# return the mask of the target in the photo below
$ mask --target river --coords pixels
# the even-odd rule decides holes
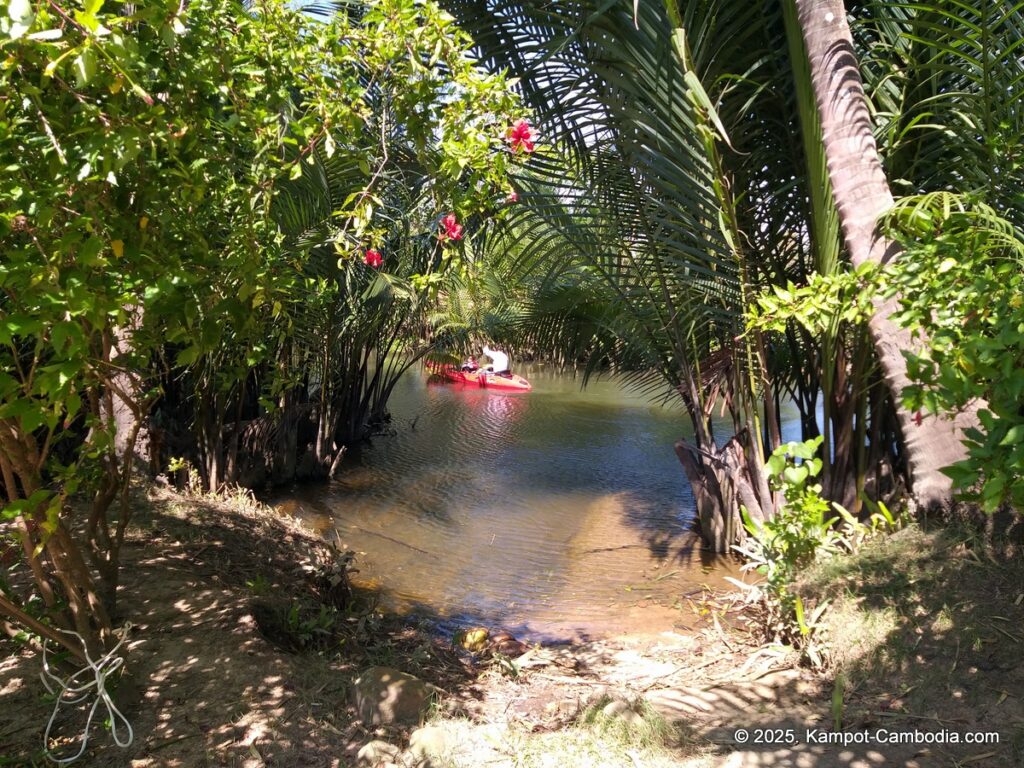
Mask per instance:
[[[331,485],[305,486],[272,500],[277,507],[357,552],[357,583],[379,591],[385,608],[422,614],[449,628],[479,624],[503,628],[530,639],[570,639],[686,628],[696,621],[694,606],[705,586],[723,587],[725,576],[741,577],[735,561],[705,552],[689,528],[694,509],[691,491],[671,446],[689,427],[683,411],[656,405],[610,381],[593,382],[584,390],[573,376],[536,369],[522,371],[535,386],[529,394],[507,394],[455,385],[430,383],[417,371],[400,381],[390,405],[395,434],[378,438],[344,465]]]

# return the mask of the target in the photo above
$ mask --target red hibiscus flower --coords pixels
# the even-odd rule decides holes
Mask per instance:
[[[463,228],[454,214],[449,214],[441,218],[440,224],[439,237],[442,241],[451,240],[455,241],[462,240]]]
[[[365,252],[364,259],[364,263],[375,269],[379,268],[383,262],[383,258],[379,251],[373,249],[369,249]]]
[[[522,151],[528,154],[534,152],[536,133],[525,119],[519,119],[513,123],[507,134],[507,138],[514,151]]]

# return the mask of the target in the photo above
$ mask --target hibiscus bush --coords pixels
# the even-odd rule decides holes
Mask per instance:
[[[4,561],[20,552],[22,573],[0,581],[0,614],[81,654],[81,647],[50,627],[75,628],[94,652],[108,640],[118,580],[118,554],[130,516],[130,457],[160,435],[152,411],[192,415],[210,487],[223,475],[225,414],[234,413],[236,443],[244,404],[273,408],[290,388],[323,391],[329,369],[303,374],[291,362],[310,333],[337,340],[382,307],[381,295],[428,296],[435,278],[459,263],[463,222],[481,221],[508,192],[508,167],[526,147],[508,132],[520,115],[507,82],[474,69],[465,37],[434,3],[397,0],[371,2],[355,14],[317,22],[281,0],[168,2],[123,3],[8,0],[0,14],[0,450]],[[302,322],[317,305],[337,321],[329,328]],[[192,404],[183,411],[166,406],[179,395]],[[168,392],[169,381],[187,382],[188,391]],[[75,495],[88,501],[76,521]],[[415,199],[396,192],[415,188]]]

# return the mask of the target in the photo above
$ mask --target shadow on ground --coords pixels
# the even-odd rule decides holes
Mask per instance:
[[[856,557],[834,559],[811,574],[802,589],[807,599],[834,601],[823,635],[833,649],[831,674],[817,674],[794,666],[792,656],[751,643],[721,627],[710,609],[705,631],[663,636],[640,646],[622,642],[556,643],[501,674],[495,668],[481,681],[479,670],[433,634],[429,609],[416,607],[422,625],[359,609],[340,617],[323,652],[285,653],[262,636],[252,613],[253,597],[310,601],[308,569],[324,543],[292,524],[259,511],[164,494],[149,502],[125,550],[120,612],[133,621],[129,661],[133,674],[118,694],[135,729],[135,742],[127,751],[111,747],[109,733],[97,728],[83,764],[94,766],[352,766],[358,746],[378,737],[403,743],[406,733],[364,729],[356,720],[347,695],[351,679],[370,665],[395,666],[443,689],[446,715],[500,724],[517,739],[533,739],[572,722],[583,705],[606,693],[642,699],[680,727],[689,744],[677,754],[680,766],[847,768],[950,766],[1021,766],[1024,760],[1024,561],[964,537],[910,529],[868,544]],[[42,765],[41,738],[51,708],[37,680],[38,660],[17,652],[0,662],[0,764]],[[492,765],[543,765],[544,753],[514,740]],[[59,723],[61,734],[78,735],[84,713],[78,710]],[[998,743],[966,743],[967,733],[998,733]],[[473,616],[482,623],[501,627],[501,616]],[[882,729],[898,743],[879,743]],[[315,615],[305,633],[317,635]],[[559,767],[575,766],[569,753]],[[845,682],[837,690],[834,672]]]
[[[443,689],[453,708],[466,707],[481,695],[472,687],[477,671],[431,632],[426,623],[385,617],[358,603],[354,610],[337,614],[331,623],[296,628],[312,636],[326,627],[330,640],[301,653],[284,652],[262,635],[252,614],[256,594],[305,606],[315,604],[308,571],[326,546],[296,525],[257,509],[158,493],[155,499],[139,501],[143,507],[124,550],[119,613],[131,622],[127,667],[132,673],[119,683],[116,696],[135,731],[134,743],[125,751],[114,747],[104,727],[94,727],[83,763],[92,766],[341,766],[351,764],[359,745],[374,737],[359,725],[347,701],[351,679],[368,666],[393,664]],[[0,695],[4,715],[0,730],[0,765],[43,765],[42,735],[53,705],[38,681],[39,659],[6,645],[2,648],[12,654],[0,661]],[[83,709],[69,709],[58,718],[56,732],[65,736],[57,755],[75,754],[86,714]]]
[[[702,736],[718,744],[719,765],[823,768],[887,766],[990,766],[997,768],[1024,765],[1024,560],[962,532],[925,532],[915,527],[871,542],[857,556],[837,558],[814,569],[801,587],[806,600],[830,599],[833,605],[820,632],[831,649],[831,672],[816,679],[809,672],[771,671],[761,676],[756,665],[733,679],[696,687],[668,685],[648,697],[663,712],[697,727]]]

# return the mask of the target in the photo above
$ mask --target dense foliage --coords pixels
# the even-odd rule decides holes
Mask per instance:
[[[1004,502],[1024,510],[1024,236],[988,205],[943,193],[904,200],[888,217],[886,224],[907,251],[887,283],[888,291],[902,295],[900,321],[928,340],[922,351],[911,355],[911,372],[916,385],[905,393],[912,407],[947,415],[979,399],[986,404],[979,412],[980,424],[966,435],[970,458],[947,470],[966,497],[979,501],[984,511],[993,512]]]
[[[865,486],[874,495],[890,492],[903,465],[889,402],[862,329],[837,327],[818,334],[792,321],[777,333],[744,332],[744,312],[763,291],[841,270],[839,231],[794,3],[677,2],[651,3],[573,1],[552,5],[510,2],[485,13],[475,3],[447,3],[472,32],[495,67],[510,66],[556,151],[530,163],[519,205],[492,242],[520,291],[510,291],[509,314],[531,345],[595,375],[610,371],[666,401],[680,403],[690,420],[676,451],[694,490],[701,527],[709,544],[724,552],[743,535],[740,504],[760,519],[772,516],[780,500],[765,481],[764,460],[781,442],[781,404],[795,403],[805,438],[821,435],[825,494],[854,507]]]
[[[758,299],[758,306],[750,312],[750,327],[778,331],[791,321],[819,334],[831,324],[865,325],[875,299],[898,298],[897,320],[921,341],[919,349],[906,351],[912,383],[904,392],[905,403],[917,412],[948,416],[975,402],[985,403],[979,413],[980,423],[965,434],[970,458],[946,469],[964,498],[975,500],[988,513],[1007,502],[1020,509],[1024,502],[1024,413],[1020,404],[1024,401],[1024,301],[1021,297],[1024,257],[1024,240],[1013,224],[986,205],[949,192],[904,198],[883,221],[886,231],[906,249],[903,258],[884,270],[871,266],[837,275],[813,277],[806,286],[778,288]]]
[[[508,136],[516,104],[503,78],[480,74],[467,54],[469,41],[434,4],[384,0],[322,23],[276,0],[243,5],[229,0],[146,4],[46,3],[12,0],[0,22],[0,428],[3,509],[35,578],[36,593],[1,584],[2,611],[42,632],[41,615],[81,633],[94,648],[108,629],[116,590],[118,553],[132,509],[126,488],[140,434],[161,441],[161,425],[148,423],[151,410],[179,418],[191,436],[183,450],[203,460],[204,481],[213,489],[225,480],[225,422],[237,447],[241,414],[275,411],[289,392],[320,394],[318,463],[337,457],[336,431],[349,410],[351,387],[326,398],[331,367],[297,369],[312,356],[348,343],[358,364],[352,387],[365,389],[407,327],[381,339],[384,325],[436,293],[436,282],[460,262],[460,242],[437,222],[486,216],[507,193],[506,173],[520,146]],[[92,506],[80,522],[70,501],[75,492],[91,495]],[[306,319],[316,312],[335,325],[329,331]],[[85,552],[102,579],[98,599]],[[85,547],[75,543],[79,524],[85,528]],[[354,345],[348,324],[363,327]]]
[[[949,9],[942,2],[864,2],[852,24],[880,152],[898,193],[960,188],[993,208],[938,195],[897,208],[885,230],[906,250],[888,284],[903,299],[901,319],[928,342],[912,359],[916,388],[890,394],[879,372],[869,329],[879,274],[847,271],[797,0],[663,2],[447,3],[496,75],[483,74],[470,54],[473,43],[436,4],[415,0],[334,4],[319,22],[282,0],[125,3],[8,0],[0,22],[0,487],[19,571],[0,585],[0,612],[60,641],[44,618],[102,645],[116,596],[118,553],[132,512],[128,488],[135,453],[194,477],[205,490],[332,475],[345,450],[385,422],[387,398],[402,372],[434,350],[459,347],[480,327],[595,374],[610,370],[684,408],[693,432],[675,448],[692,486],[704,535],[721,552],[744,537],[741,508],[757,530],[788,504],[784,486],[768,483],[781,443],[781,403],[793,401],[820,463],[821,497],[857,510],[862,498],[882,498],[909,482],[906,405],[940,413],[985,398],[970,462],[953,471],[961,486],[976,484],[985,508],[1021,501],[1022,435],[1019,100],[1024,81],[1016,51],[1024,21],[1020,5]],[[503,73],[508,69],[551,140],[543,153]],[[76,515],[75,494],[90,508]]]
[[[744,545],[735,549],[747,559],[743,570],[753,570],[764,577],[764,582],[752,585],[729,579],[747,592],[748,598],[759,602],[764,612],[761,623],[771,639],[792,643],[817,667],[822,662],[815,636],[819,619],[829,606],[826,601],[809,608],[798,592],[798,585],[807,569],[817,562],[841,553],[854,553],[868,539],[878,534],[895,532],[905,523],[905,517],[891,513],[884,503],[870,505],[873,510],[865,524],[841,506],[822,497],[823,488],[819,481],[821,469],[820,437],[801,443],[788,443],[778,448],[765,463],[772,488],[780,492],[784,500],[777,514],[769,520],[759,524],[744,512],[744,526],[749,537]]]

